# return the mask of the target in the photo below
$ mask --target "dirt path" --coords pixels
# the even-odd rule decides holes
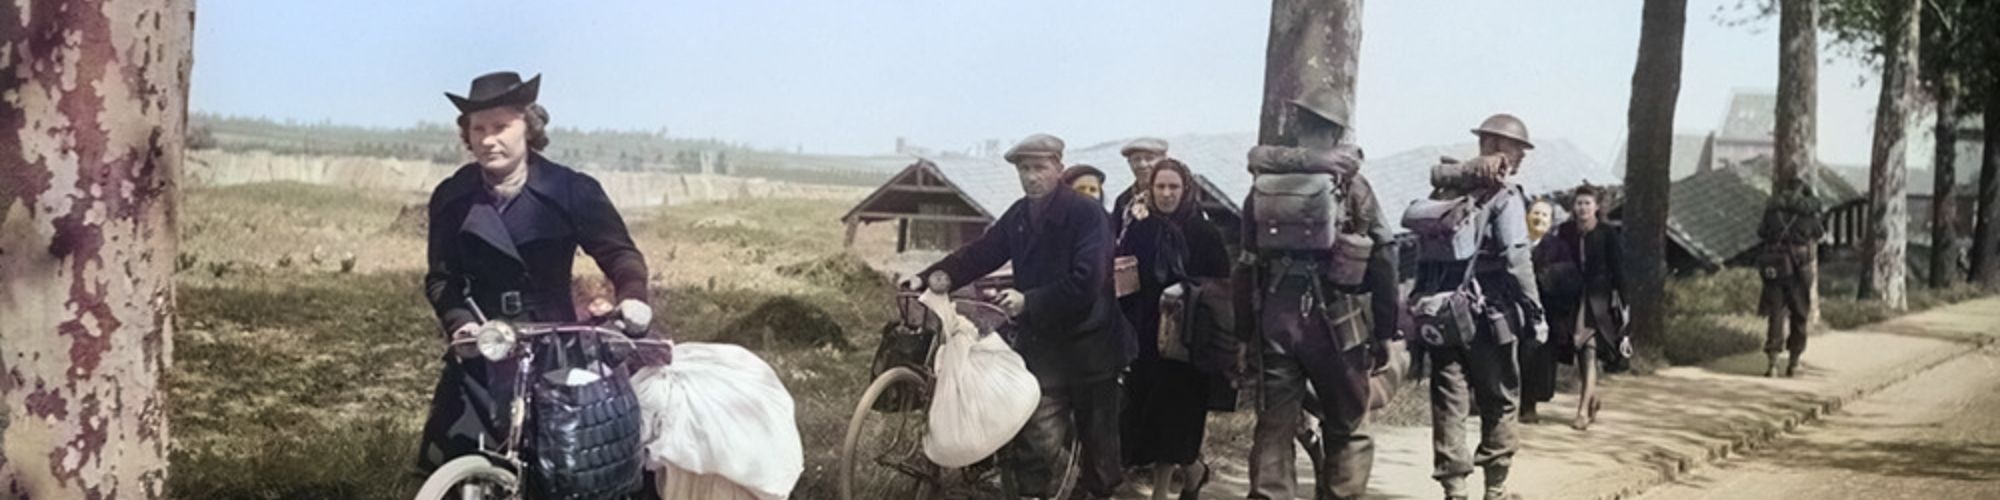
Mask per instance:
[[[1710,500],[1783,498],[1872,499],[2000,498],[2000,351],[1989,347],[1974,355],[1959,358],[1857,402],[1827,420],[1740,461],[1701,471],[1692,477],[1648,493],[1643,500],[1696,499]]]

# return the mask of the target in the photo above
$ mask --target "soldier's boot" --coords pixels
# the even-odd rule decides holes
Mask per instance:
[[[1445,493],[1444,498],[1447,500],[1468,500],[1468,495],[1465,483],[1465,478],[1461,476],[1453,478],[1445,479],[1440,480]]]
[[[1790,378],[1795,377],[1797,369],[1800,363],[1800,354],[1794,353],[1790,355],[1788,363],[1785,370],[1785,377]]]
[[[1768,362],[1767,369],[1764,376],[1768,378],[1772,378],[1777,377],[1779,365],[1779,355],[1775,352],[1767,353]]]
[[[1483,499],[1488,500],[1501,500],[1510,498],[1506,491],[1505,484],[1509,471],[1507,467],[1494,466],[1485,468],[1485,487]]]
[[[1528,425],[1534,425],[1540,423],[1540,419],[1537,410],[1537,402],[1533,401],[1522,401],[1520,408],[1519,422]]]

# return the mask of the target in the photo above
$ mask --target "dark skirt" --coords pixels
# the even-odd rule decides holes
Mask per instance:
[[[519,367],[513,362],[491,363],[482,358],[463,359],[447,354],[444,358],[444,367],[434,393],[430,414],[423,428],[417,466],[425,475],[454,458],[479,452],[481,448],[496,449],[509,421],[504,403],[511,400],[513,371]]]
[[[1126,404],[1121,419],[1121,440],[1125,466],[1160,464],[1188,464],[1198,460],[1204,436],[1213,376],[1188,363],[1149,357],[1134,362],[1125,382]]]

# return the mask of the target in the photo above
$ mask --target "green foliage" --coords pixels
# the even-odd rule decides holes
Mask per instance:
[[[1670,280],[1667,287],[1668,310],[1672,312],[1672,316],[1750,314],[1755,314],[1758,301],[1761,296],[1762,284],[1755,270],[1746,268],[1728,268],[1717,272]]]

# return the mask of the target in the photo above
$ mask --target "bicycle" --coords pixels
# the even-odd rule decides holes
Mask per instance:
[[[928,401],[937,383],[932,366],[943,340],[934,311],[917,301],[918,294],[903,292],[897,296],[899,318],[894,328],[914,335],[929,334],[920,359],[887,368],[874,378],[859,400],[844,437],[838,474],[840,496],[844,500],[895,498],[931,499],[946,498],[1018,498],[1019,487],[1011,475],[1002,471],[997,458],[1008,453],[1008,448],[960,470],[949,470],[930,462],[922,453],[922,441],[928,430]],[[1011,345],[1015,342],[1013,324],[1004,310],[987,300],[955,299],[956,312],[970,319],[983,334],[997,334]],[[1079,443],[1073,432],[1062,440],[1069,444],[1057,452],[1053,498],[1067,498],[1075,488],[1079,474]],[[865,492],[857,491],[863,487],[875,488]]]
[[[640,347],[671,348],[671,341],[652,339],[631,339],[618,329],[596,324],[570,323],[518,323],[496,320],[483,323],[473,338],[453,340],[447,349],[473,348],[488,361],[496,362],[518,358],[518,370],[510,399],[507,403],[509,422],[504,438],[492,450],[483,446],[479,453],[457,457],[445,463],[429,475],[416,496],[417,500],[467,499],[518,500],[524,496],[521,474],[529,467],[523,452],[524,424],[533,406],[531,385],[537,380],[534,347],[555,339],[559,348],[563,336],[583,336],[584,345],[596,345],[592,340],[611,339],[614,351],[621,347],[627,352]],[[607,325],[618,320],[606,319]]]

